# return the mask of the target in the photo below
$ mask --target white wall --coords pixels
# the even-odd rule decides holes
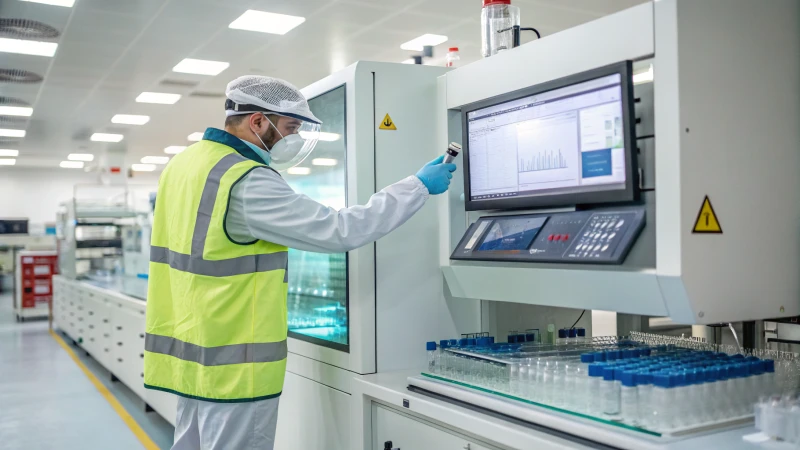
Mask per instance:
[[[96,184],[98,179],[97,174],[87,173],[79,170],[26,168],[13,166],[0,168],[0,218],[28,218],[33,223],[55,222],[58,205],[71,199],[73,194],[73,185],[78,184]],[[129,183],[157,185],[157,175],[145,174],[134,179]]]

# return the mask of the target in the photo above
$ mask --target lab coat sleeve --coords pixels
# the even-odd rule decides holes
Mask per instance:
[[[253,238],[276,243],[295,249],[323,253],[334,253],[350,251],[377,240],[399,227],[415,214],[425,203],[429,195],[428,190],[417,177],[411,176],[385,188],[372,196],[367,204],[337,210],[319,203],[302,194],[297,193],[276,173],[267,169],[259,169],[251,172],[233,189],[230,214],[235,219],[226,221],[226,226],[240,234],[245,231]],[[234,217],[244,217],[243,221]]]

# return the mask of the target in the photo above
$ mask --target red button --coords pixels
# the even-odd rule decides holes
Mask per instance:
[[[569,238],[569,234],[566,234],[562,236],[562,240],[565,241],[567,241]]]
[[[550,236],[549,234],[548,241],[552,241],[554,240],[554,236],[552,233]]]
[[[559,241],[561,239],[561,235],[560,234],[556,234],[558,235],[555,235],[554,239],[555,241]]]

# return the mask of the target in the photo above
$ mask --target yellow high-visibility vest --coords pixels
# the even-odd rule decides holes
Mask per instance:
[[[202,140],[174,157],[161,175],[154,214],[147,306],[144,367],[145,387],[200,400],[220,402],[246,402],[278,397],[282,391],[287,355],[287,282],[288,248],[266,241],[236,242],[228,235],[224,225],[232,188],[252,170],[272,170],[248,147],[237,138],[223,131],[209,128]]]

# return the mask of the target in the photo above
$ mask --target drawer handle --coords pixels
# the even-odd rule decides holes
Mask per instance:
[[[93,342],[96,340],[92,337],[91,339],[90,337],[90,341]]]
[[[145,338],[145,334],[144,333],[140,333],[139,337],[143,339]]]
[[[94,315],[94,312],[90,311],[87,313],[90,315]]]
[[[78,319],[79,321],[83,321],[83,317],[79,317]]]
[[[117,330],[121,331],[122,330],[122,326],[117,326],[117,328],[116,326]]]
[[[116,359],[119,360],[117,361],[121,363],[122,361],[123,363],[123,359],[121,358]]]
[[[91,325],[90,323],[89,327],[90,329],[94,329],[94,325]]]
[[[103,319],[103,321],[104,323],[108,323],[110,321],[107,319]]]
[[[140,359],[141,357],[143,360],[144,355],[142,352],[140,355]]]
[[[140,377],[143,378],[144,376],[144,374],[142,373],[140,373]]]
[[[109,349],[108,348],[104,348],[105,353],[106,352],[109,352]]]
[[[83,310],[83,307],[78,307],[78,310],[81,311]]]
[[[122,342],[118,342],[117,344],[118,346],[122,346],[124,344]]]

